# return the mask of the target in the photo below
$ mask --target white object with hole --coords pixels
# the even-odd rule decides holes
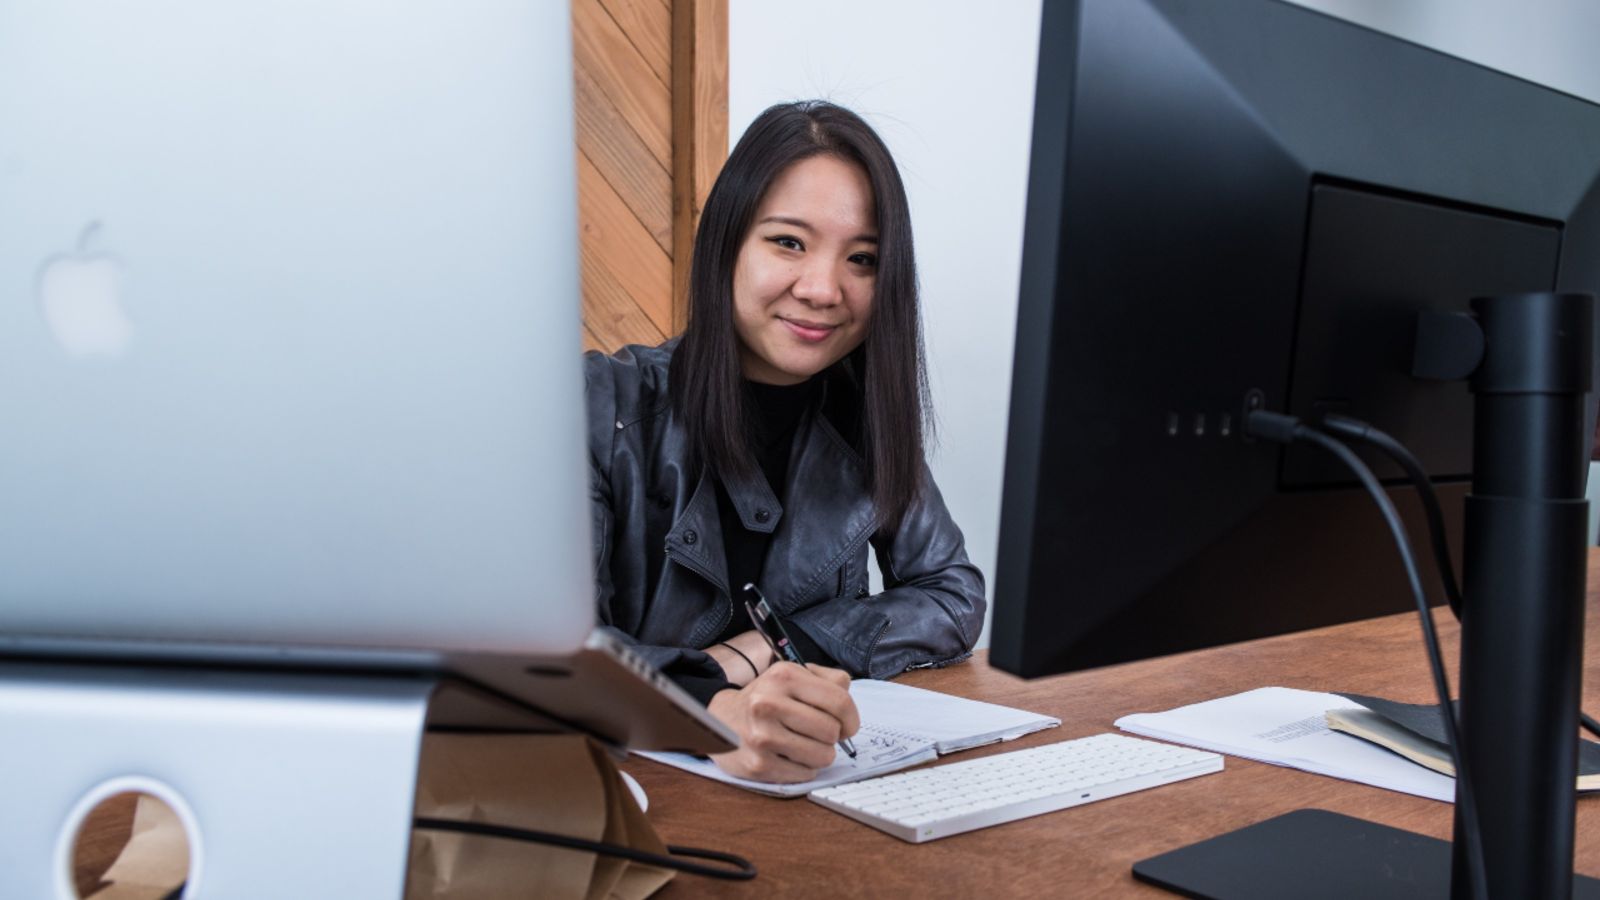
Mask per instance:
[[[404,888],[421,735],[433,682],[427,679],[297,676],[175,670],[13,665],[0,668],[1,771],[27,776],[7,779],[6,810],[0,818],[0,865],[4,897],[76,900],[71,853],[82,817],[104,798],[125,790],[143,790],[168,803],[183,821],[191,850],[186,900],[214,897],[238,900],[301,898],[400,897]]]

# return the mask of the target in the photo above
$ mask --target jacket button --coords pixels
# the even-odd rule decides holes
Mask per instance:
[[[770,513],[767,509],[763,508],[757,510],[755,513],[755,520],[759,523],[765,523],[769,521],[771,517]]]
[[[691,546],[697,543],[698,539],[697,532],[691,529],[684,532],[683,537],[684,543]]]

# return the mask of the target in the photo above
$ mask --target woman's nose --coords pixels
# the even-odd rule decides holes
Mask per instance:
[[[843,301],[842,283],[836,267],[830,263],[818,261],[805,266],[800,273],[792,289],[795,297],[812,305],[821,306],[835,305]]]

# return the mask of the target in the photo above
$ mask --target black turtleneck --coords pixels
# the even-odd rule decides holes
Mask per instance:
[[[797,426],[817,393],[817,378],[794,385],[772,385],[745,380],[744,388],[753,426],[750,438],[752,455],[780,504],[784,503],[789,460]],[[725,488],[718,482],[718,505],[724,541],[729,591],[734,601],[734,617],[718,640],[742,633],[752,626],[743,607],[743,586],[748,583],[760,584],[760,576],[772,534],[746,530]]]

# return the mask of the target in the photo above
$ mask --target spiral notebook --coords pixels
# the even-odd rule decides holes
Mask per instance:
[[[851,682],[850,691],[863,723],[853,740],[859,754],[855,760],[838,751],[834,762],[809,781],[795,784],[773,784],[740,779],[726,773],[708,759],[681,753],[635,751],[638,755],[718,781],[772,796],[797,797],[819,789],[897,771],[946,754],[994,742],[1008,740],[1061,724],[1059,719],[1009,707],[977,701],[885,681],[862,679]]]

